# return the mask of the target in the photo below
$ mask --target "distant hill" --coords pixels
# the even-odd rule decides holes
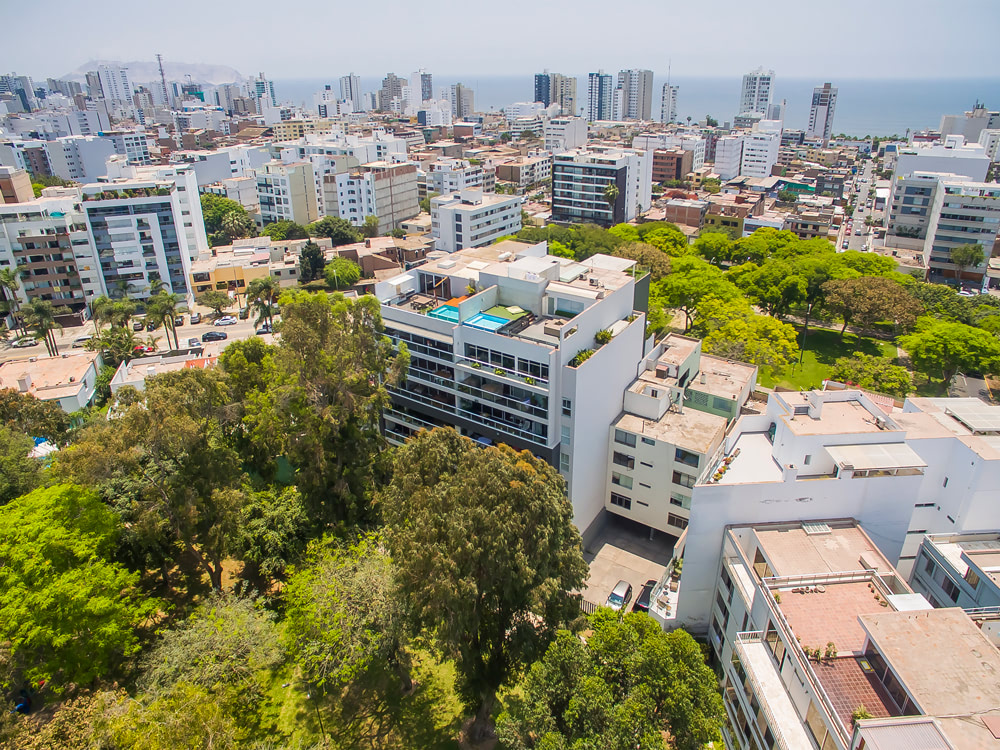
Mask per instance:
[[[212,85],[241,82],[244,78],[237,70],[228,66],[207,64],[177,62],[164,60],[164,71],[168,81],[186,81],[189,74],[193,82]],[[85,82],[85,72],[96,70],[100,64],[122,65],[127,68],[130,80],[142,83],[155,81],[160,78],[158,63],[154,59],[146,61],[134,61],[126,62],[103,60],[91,60],[60,78],[66,80]]]

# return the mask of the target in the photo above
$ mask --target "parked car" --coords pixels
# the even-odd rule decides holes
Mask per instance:
[[[256,334],[259,335],[269,334],[273,333],[270,323],[264,323],[261,327],[256,330]]]
[[[202,317],[201,313],[197,313],[197,312],[190,315],[190,321],[191,325],[200,324]]]
[[[153,321],[149,321],[146,325],[146,331],[150,332],[154,331],[158,328],[158,324],[157,323]]]
[[[250,310],[248,306],[240,309],[238,316],[242,320],[248,319]]]
[[[842,243],[842,249],[846,249],[845,250],[849,248],[849,240],[845,239]]]
[[[189,338],[187,343],[189,348],[201,348],[202,342],[197,338]]]
[[[632,596],[632,588],[628,581],[620,580],[616,585],[607,600],[606,605],[613,610],[618,611],[625,609],[631,600]]]
[[[145,322],[142,318],[137,320],[133,321],[133,331],[142,331],[145,326]]]
[[[89,341],[93,338],[93,335],[86,335],[76,338],[72,343],[72,348],[84,348]]]
[[[226,340],[228,336],[225,332],[217,331],[209,331],[202,335],[201,339],[203,342],[218,341]]]
[[[28,337],[22,337],[13,342],[11,346],[15,348],[26,348],[35,346],[40,342],[34,338]]]
[[[633,611],[637,611],[648,612],[650,605],[652,593],[656,585],[657,581],[653,579],[649,579],[644,584],[633,606]]]
[[[214,326],[223,326],[236,325],[238,321],[235,317],[226,315],[214,321]]]
[[[137,354],[143,354],[155,352],[155,347],[141,344],[134,347],[133,352]]]
[[[183,315],[179,315],[181,316],[176,316],[174,319],[174,326],[176,327],[183,326],[184,324],[184,319]]]

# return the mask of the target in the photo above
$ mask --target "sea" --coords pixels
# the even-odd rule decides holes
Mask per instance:
[[[839,89],[833,126],[834,132],[857,136],[905,135],[907,130],[937,129],[944,114],[960,114],[979,102],[994,110],[1000,108],[1000,77],[987,78],[933,79],[847,79],[830,81]],[[704,78],[673,76],[669,83],[679,86],[678,115],[683,122],[689,117],[695,123],[709,114],[722,124],[733,119],[738,107],[742,77]],[[434,90],[460,82],[474,89],[476,111],[498,111],[512,103],[533,100],[534,75],[504,76],[459,76],[434,74]],[[784,78],[779,75],[775,78],[773,102],[786,101],[785,128],[807,129],[813,87],[826,82],[815,79]],[[314,94],[328,84],[338,91],[340,73],[327,78],[278,79],[274,80],[277,97],[282,101],[311,108]],[[661,86],[667,82],[666,76],[655,76],[654,80],[653,117],[659,117]],[[587,76],[578,76],[578,107],[586,107]],[[361,76],[361,89],[367,92],[381,88],[381,78]]]

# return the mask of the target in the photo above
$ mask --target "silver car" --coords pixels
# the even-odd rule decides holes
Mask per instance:
[[[606,606],[616,611],[624,610],[632,599],[632,586],[626,581],[620,579],[607,599]]]

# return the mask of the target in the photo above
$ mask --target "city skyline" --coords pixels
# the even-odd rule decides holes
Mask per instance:
[[[453,35],[441,49],[426,45],[424,35],[469,21],[432,6],[405,24],[380,28],[378,62],[383,71],[454,68],[456,58],[465,61],[461,75],[529,74],[547,68],[587,72],[591,69],[665,68],[671,59],[675,75],[731,76],[757,66],[796,71],[796,77],[885,78],[948,78],[954,69],[939,64],[942,59],[960,58],[971,48],[977,49],[982,71],[998,67],[1000,52],[990,43],[992,24],[967,24],[969,16],[995,17],[996,7],[985,0],[967,0],[952,6],[960,9],[949,15],[930,2],[895,3],[901,12],[893,14],[893,38],[908,40],[906,46],[888,44],[876,25],[864,27],[858,21],[870,8],[859,2],[844,2],[833,17],[825,9],[799,8],[794,15],[750,15],[737,26],[715,28],[710,43],[694,35],[674,35],[667,47],[659,36],[608,35],[606,24],[596,23],[573,29],[575,43],[553,56],[549,42],[567,23],[560,10],[517,0],[502,13],[492,13],[487,20],[494,31],[488,37]],[[334,49],[322,43],[325,26],[314,18],[327,9],[315,2],[305,2],[288,11],[287,28],[294,29],[294,44],[271,46],[266,54],[246,41],[261,32],[254,6],[270,13],[273,9],[250,0],[245,13],[235,18],[226,8],[180,0],[169,16],[157,20],[156,48],[166,59],[230,65],[247,75],[264,67],[273,78],[295,78],[343,70],[374,74],[371,43],[363,33],[341,39]],[[41,7],[15,6],[4,15],[12,28],[45,26],[48,43],[43,59],[28,36],[8,38],[0,67],[12,70],[34,68],[33,76],[61,77],[91,59],[139,60],[153,56],[145,20],[128,15],[74,14],[74,24],[54,25],[46,22],[63,7],[70,13],[71,5],[60,0]],[[705,22],[699,7],[646,8],[634,3],[619,9],[626,18],[641,12],[643,28],[697,28]],[[845,42],[844,54],[835,59],[813,56],[810,40],[798,31],[821,22],[827,34]],[[360,30],[369,15],[366,6],[337,8],[339,23]],[[577,7],[581,18],[607,11],[593,0],[586,0]],[[383,8],[386,14],[411,12],[394,0]],[[781,45],[769,49],[759,43],[764,37],[784,39]],[[931,45],[939,54],[930,57],[920,52]],[[523,24],[524,12],[532,15],[532,25]],[[934,14],[934,25],[926,23],[929,12]]]

